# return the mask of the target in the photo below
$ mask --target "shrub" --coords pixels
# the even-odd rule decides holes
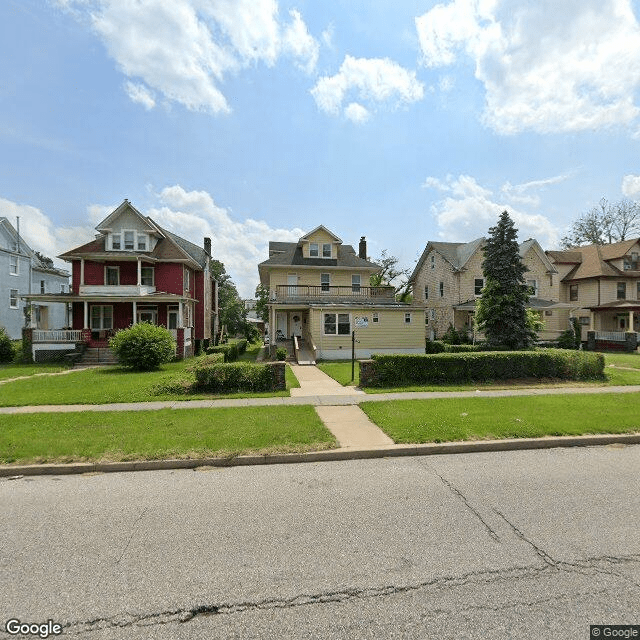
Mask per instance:
[[[558,338],[557,342],[559,348],[566,349],[577,349],[575,335],[573,328],[571,328],[564,331]]]
[[[109,345],[112,350],[118,357],[120,363],[124,366],[143,371],[157,369],[162,364],[170,361],[175,357],[176,344],[170,332],[166,328],[148,323],[139,323],[129,328],[118,331],[114,337],[110,338]]]
[[[476,344],[477,345],[469,344],[446,344],[445,347],[445,352],[448,353],[478,352],[486,350],[486,348],[484,345]]]
[[[8,336],[4,327],[0,327],[0,363],[6,363],[13,362],[14,358],[14,351],[11,339]]]
[[[387,355],[377,354],[372,357],[375,372],[373,378],[378,386],[399,386],[417,384],[433,384],[529,378],[552,378],[581,380],[585,379],[604,378],[604,357],[598,353],[547,349],[538,351],[514,351],[510,352],[442,353],[430,355]]]
[[[229,343],[223,344],[207,348],[207,354],[224,354],[224,362],[227,363],[233,362],[237,360],[239,355],[238,348],[236,343]]]
[[[279,361],[285,361],[287,356],[287,352],[286,348],[282,347],[280,347],[276,349],[276,359]]]
[[[224,363],[224,353],[209,353],[193,359],[190,364],[186,368],[190,371],[194,371],[198,368],[215,364],[220,364]]]
[[[241,339],[237,341],[236,345],[238,352],[239,355],[245,354],[247,346],[248,342],[246,339]]]
[[[425,353],[430,354],[440,353],[445,351],[445,346],[444,342],[435,340],[433,341],[427,340],[425,347]]]
[[[446,343],[451,345],[455,345],[460,344],[460,338],[459,334],[452,324],[450,324],[447,330],[442,337],[442,341]]]
[[[241,362],[226,364],[215,364],[199,367],[194,371],[196,379],[196,390],[211,393],[228,393],[240,391],[265,392],[284,389],[284,374],[279,377],[277,368],[284,365],[272,364],[257,364]]]

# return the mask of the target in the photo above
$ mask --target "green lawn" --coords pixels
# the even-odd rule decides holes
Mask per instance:
[[[67,366],[56,364],[2,364],[0,367],[0,380],[4,380],[24,376],[30,376],[41,373],[54,373],[67,370]]]
[[[254,343],[248,344],[245,353],[241,355],[238,359],[238,361],[249,362],[255,362],[260,349],[263,345],[262,341]]]
[[[605,362],[607,366],[612,364],[619,367],[628,367],[638,369],[640,369],[640,354],[636,353],[617,353],[615,354],[605,354]]]
[[[161,370],[150,372],[133,372],[119,367],[97,368],[76,371],[63,376],[43,376],[31,379],[8,382],[2,385],[0,393],[0,406],[50,405],[79,404],[96,404],[169,400],[188,400],[217,398],[289,396],[288,389],[300,385],[289,367],[286,368],[287,390],[269,393],[240,393],[218,396],[203,394],[193,395],[175,394],[156,394],[154,387],[170,378],[177,377],[189,378],[190,374],[184,369],[193,361],[185,360],[161,366]]]
[[[352,369],[351,360],[346,361],[322,361],[317,363],[317,367],[344,386],[355,385],[356,387],[359,383],[359,365],[356,360],[354,372],[355,378],[354,382],[351,377]]]
[[[109,460],[115,461],[126,460],[176,458],[194,458],[212,456],[233,456],[251,452],[267,453],[303,451],[333,448],[337,445],[334,437],[323,425],[313,408],[309,406],[279,407],[261,407],[170,410],[127,412],[96,412],[52,413],[2,416],[3,427],[0,431],[0,463],[34,463]]]
[[[638,420],[638,396],[634,394],[595,395],[445,399],[380,402],[366,402],[359,405],[370,418],[397,443],[419,443],[586,434],[640,432],[640,424]]]

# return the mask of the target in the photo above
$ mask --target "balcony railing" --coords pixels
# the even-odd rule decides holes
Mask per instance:
[[[371,287],[359,286],[296,285],[278,285],[272,298],[276,301],[317,301],[324,300],[331,301],[342,300],[393,301],[395,297],[395,288],[390,286]]]
[[[601,331],[595,331],[595,339],[599,341],[618,342],[625,342],[626,338],[626,333],[623,331],[611,331],[607,332]]]

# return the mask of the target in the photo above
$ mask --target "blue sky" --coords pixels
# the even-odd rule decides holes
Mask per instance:
[[[353,245],[365,234],[372,258],[386,249],[411,268],[428,240],[468,241],[485,234],[505,207],[515,219],[522,240],[535,236],[545,248],[555,248],[572,220],[604,198],[640,197],[640,6],[628,0],[478,0],[427,1],[121,0],[6,0],[0,5],[0,215],[20,219],[25,238],[35,248],[54,256],[93,237],[95,224],[126,197],[142,212],[200,245],[204,235],[212,235],[215,255],[224,262],[243,296],[251,296],[258,280],[256,264],[267,257],[268,240],[293,240],[322,223]]]

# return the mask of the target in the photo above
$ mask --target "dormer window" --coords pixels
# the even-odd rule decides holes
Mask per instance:
[[[121,248],[121,234],[119,233],[113,233],[111,237],[111,246],[112,250],[120,250]]]
[[[148,236],[145,234],[138,234],[137,237],[137,250],[140,251],[147,251],[148,243]]]
[[[310,257],[319,257],[319,247],[318,243],[310,243],[309,248],[309,253]]]
[[[124,249],[128,251],[133,251],[135,246],[134,241],[135,235],[134,231],[124,231]]]
[[[324,242],[322,251],[323,251],[322,257],[325,258],[330,258],[332,257],[332,253],[331,244],[329,243],[325,243]]]

